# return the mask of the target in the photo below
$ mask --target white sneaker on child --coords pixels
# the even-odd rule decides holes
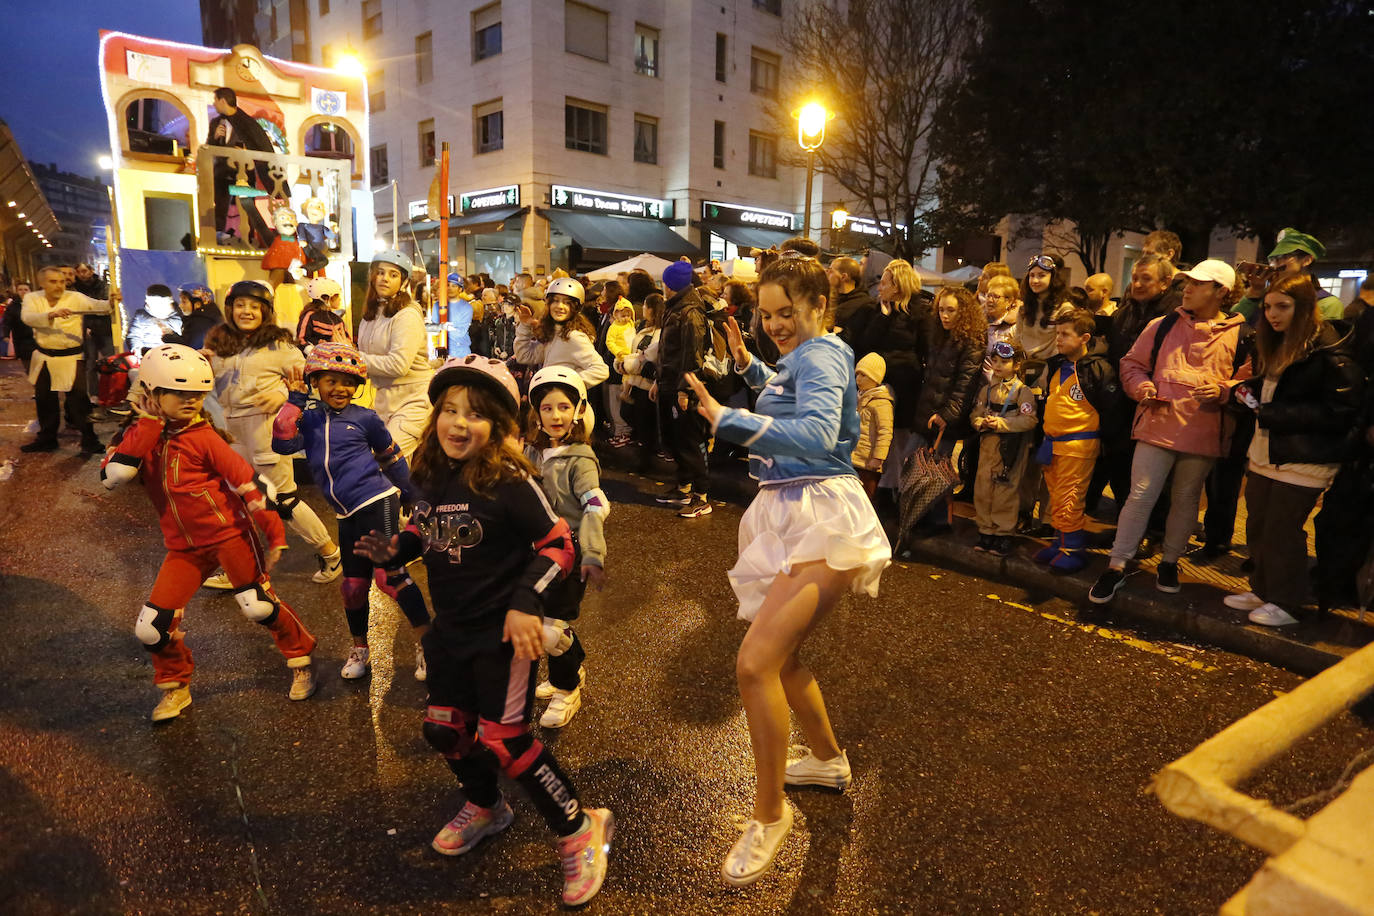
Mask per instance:
[[[351,647],[349,655],[340,673],[341,677],[345,679],[357,679],[365,676],[370,667],[370,648],[366,645],[355,645]]]
[[[546,700],[552,698],[557,690],[548,679],[539,682],[535,690],[535,694],[536,698]],[[578,674],[579,680],[578,687],[579,691],[585,683],[586,679],[586,672],[585,667],[580,667]]]
[[[204,580],[201,587],[213,590],[226,591],[233,590],[233,586],[226,573],[221,571]]]
[[[785,771],[785,784],[792,786],[818,786],[835,789],[840,792],[847,790],[851,780],[851,770],[846,754],[842,749],[836,757],[826,760],[821,760],[815,757],[808,748],[801,746],[793,746],[792,751],[801,755],[787,764]]]
[[[317,554],[316,559],[320,569],[312,577],[313,582],[321,584],[332,582],[338,579],[342,573],[341,556],[341,549],[337,549],[329,555]]]
[[[548,706],[541,716],[539,723],[544,728],[560,728],[568,724],[581,707],[580,688],[572,691],[555,690]]]
[[[604,881],[615,823],[612,813],[605,808],[583,808],[584,825],[578,832],[557,841],[564,874],[563,903],[568,906],[578,906],[590,900],[600,889]]]
[[[293,680],[289,693],[289,698],[296,701],[308,699],[315,692],[317,684],[312,665],[307,664],[292,669]]]

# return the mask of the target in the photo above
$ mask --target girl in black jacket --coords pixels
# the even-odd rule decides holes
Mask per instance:
[[[1321,493],[1328,488],[1348,453],[1361,404],[1364,376],[1349,352],[1351,336],[1344,323],[1325,323],[1318,314],[1316,288],[1306,275],[1286,275],[1274,281],[1266,294],[1256,336],[1256,373],[1233,393],[1236,400],[1256,412],[1257,428],[1249,450],[1246,487],[1247,539],[1255,569],[1250,575],[1251,591],[1226,597],[1227,606],[1249,612],[1249,621],[1272,627],[1299,622],[1292,613],[1307,601],[1307,540],[1303,525]]]

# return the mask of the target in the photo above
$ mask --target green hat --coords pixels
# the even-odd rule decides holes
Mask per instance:
[[[1325,255],[1325,248],[1315,237],[1298,231],[1292,227],[1281,230],[1278,234],[1276,247],[1269,253],[1268,258],[1273,259],[1294,252],[1304,252],[1319,260]]]

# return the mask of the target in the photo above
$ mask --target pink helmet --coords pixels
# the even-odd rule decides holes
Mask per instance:
[[[308,382],[316,373],[330,371],[358,378],[360,382],[367,380],[367,368],[366,363],[360,352],[351,344],[344,342],[326,341],[314,346],[306,360],[304,374]]]
[[[502,395],[506,406],[513,415],[517,414],[520,398],[518,385],[504,362],[499,360],[472,354],[462,357],[456,357],[447,361],[437,370],[430,383],[428,393],[430,402],[435,404],[446,388],[456,384],[481,384]]]

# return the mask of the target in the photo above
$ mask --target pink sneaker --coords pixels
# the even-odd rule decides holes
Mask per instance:
[[[496,807],[489,809],[480,807],[469,801],[451,821],[437,834],[432,842],[432,847],[441,854],[455,856],[468,852],[487,836],[496,834],[508,828],[514,819],[513,811],[503,798]]]
[[[614,817],[608,809],[584,808],[586,823],[577,833],[559,840],[558,847],[563,866],[564,875],[563,904],[570,906],[577,906],[587,902],[600,890],[606,874],[611,842],[614,830]]]

